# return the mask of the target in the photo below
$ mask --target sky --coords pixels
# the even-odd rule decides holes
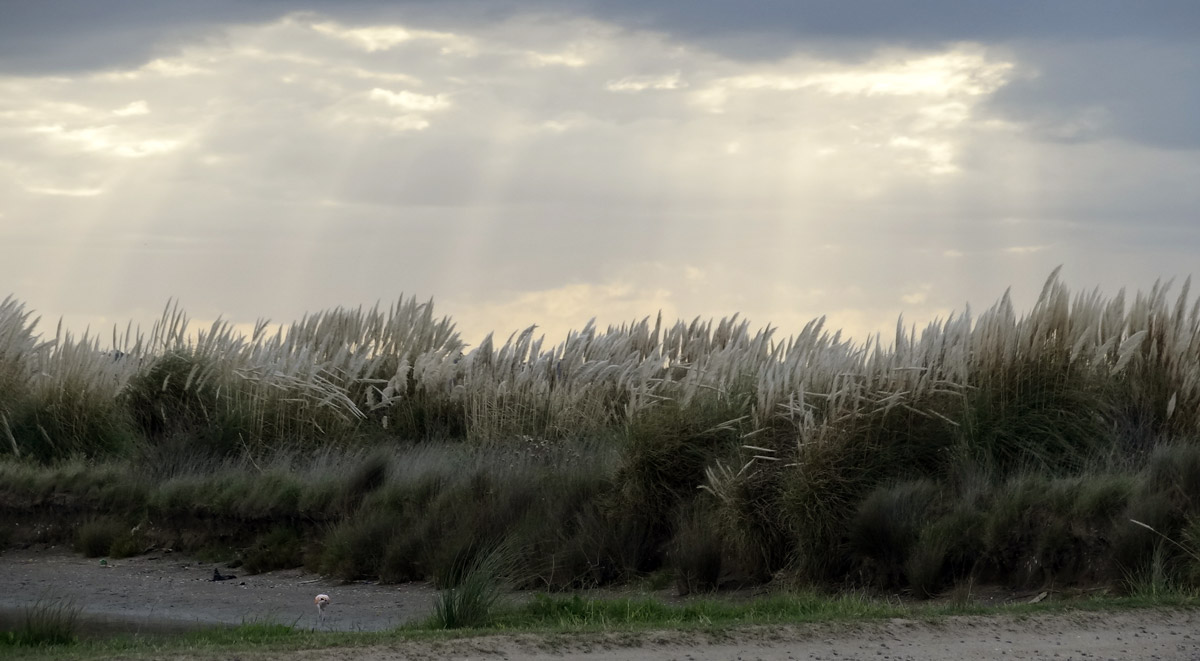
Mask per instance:
[[[662,313],[667,320],[740,316],[786,337],[817,316],[856,339],[964,311],[987,309],[1010,287],[1018,309],[1027,310],[1055,266],[1073,291],[1148,290],[1157,279],[1182,281],[1200,268],[1200,6],[1191,0],[913,1],[362,0],[0,1],[0,298],[10,294],[37,313],[51,336],[56,323],[106,336],[114,325],[150,325],[173,300],[199,325],[220,318],[247,327],[260,318],[283,324],[323,309],[430,298],[470,342],[537,324],[551,342],[595,318],[602,328]]]

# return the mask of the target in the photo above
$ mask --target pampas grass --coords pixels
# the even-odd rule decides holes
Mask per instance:
[[[1124,291],[1109,299],[1096,291],[1073,297],[1054,272],[1030,313],[1018,319],[1008,295],[976,318],[970,310],[930,324],[919,333],[900,322],[890,345],[875,337],[859,343],[826,330],[823,319],[814,320],[795,335],[779,338],[774,327],[754,331],[739,318],[666,324],[661,316],[599,331],[592,322],[557,346],[545,347],[532,326],[497,346],[490,336],[468,352],[448,319],[434,317],[432,303],[402,298],[387,310],[338,308],[308,316],[271,334],[263,321],[246,337],[224,320],[193,332],[185,314],[172,303],[146,337],[127,329],[103,350],[94,336],[75,338],[60,330],[52,341],[42,341],[24,305],[9,297],[0,306],[1,447],[17,455],[26,446],[45,446],[43,456],[113,452],[129,418],[143,434],[187,433],[210,438],[225,453],[283,446],[337,444],[373,428],[385,434],[448,431],[479,445],[588,436],[622,428],[639,412],[669,401],[686,411],[694,402],[717,403],[751,432],[787,430],[797,449],[812,443],[837,443],[846,429],[899,411],[936,421],[967,436],[990,432],[969,409],[987,406],[987,425],[1010,414],[1040,415],[1061,428],[1058,412],[1078,406],[1080,393],[1099,408],[1097,425],[1081,419],[1083,435],[1101,428],[1119,431],[1131,445],[1200,431],[1200,301],[1189,305],[1188,282],[1174,303],[1167,299],[1168,284],[1159,284],[1127,305]],[[1031,447],[995,447],[994,453],[1021,454]]]
[[[602,329],[592,321],[551,347],[531,327],[500,342],[489,335],[477,348],[464,345],[449,318],[436,318],[432,303],[403,297],[389,307],[327,309],[275,330],[264,320],[246,335],[224,320],[194,330],[179,306],[170,303],[148,334],[128,328],[103,346],[93,335],[41,337],[33,314],[11,296],[0,303],[0,454],[57,465],[112,459],[137,462],[145,479],[155,479],[151,511],[214,507],[252,518],[299,510],[317,520],[347,515],[401,483],[414,493],[460,474],[480,474],[478,488],[511,482],[502,472],[466,471],[460,465],[520,457],[530,465],[565,471],[572,446],[604,447],[604,464],[566,471],[588,498],[609,498],[603,503],[571,504],[579,531],[561,535],[564,548],[607,526],[601,542],[562,554],[595,577],[627,576],[661,567],[680,522],[700,498],[723,542],[723,566],[764,577],[789,567],[813,578],[834,578],[852,569],[846,550],[866,545],[877,532],[863,503],[880,489],[927,479],[945,493],[968,492],[963,476],[977,476],[985,493],[1025,474],[1056,481],[1107,473],[1139,474],[1163,446],[1191,446],[1200,435],[1200,306],[1186,281],[1175,295],[1170,281],[1135,294],[1071,293],[1054,271],[1030,310],[1019,314],[1007,293],[979,314],[969,308],[919,328],[899,320],[893,337],[847,338],[817,318],[791,335],[772,327],[756,329],[740,317],[670,321],[660,315]],[[366,470],[361,496],[347,496],[346,479],[375,447],[402,445],[443,468],[392,461],[385,472]],[[338,478],[324,479],[318,469],[304,486],[287,456],[313,458],[325,451]],[[920,561],[921,585],[938,586],[940,565],[955,566],[953,540],[941,540],[949,555]],[[1165,487],[1130,505],[1149,510],[1173,491]],[[393,548],[385,564],[405,575],[416,571]],[[893,581],[907,560],[880,554]],[[1171,503],[1172,517],[1192,516],[1192,503]],[[395,549],[418,547],[421,540],[395,537]],[[537,533],[528,538],[545,547],[556,535]],[[1124,544],[1134,556],[1145,546],[1133,538]],[[557,564],[540,573],[560,576]]]

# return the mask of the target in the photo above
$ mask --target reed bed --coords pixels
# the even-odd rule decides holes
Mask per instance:
[[[917,329],[899,321],[894,337],[853,340],[815,320],[791,336],[735,318],[666,322],[661,315],[599,330],[593,322],[550,347],[530,329],[468,349],[447,318],[435,318],[432,303],[402,298],[386,309],[340,308],[314,314],[272,333],[263,321],[246,337],[223,320],[197,331],[173,304],[146,336],[129,328],[103,348],[95,336],[43,338],[24,304],[9,296],[0,305],[0,451],[21,471],[49,474],[65,465],[122,466],[157,479],[128,516],[193,510],[248,521],[255,534],[272,521],[286,521],[296,534],[272,533],[277,540],[321,538],[306,551],[307,562],[350,576],[434,577],[456,557],[518,536],[529,584],[596,584],[672,567],[688,589],[789,575],[810,581],[903,585],[928,594],[954,581],[983,576],[1002,581],[1077,580],[1133,576],[1162,556],[1179,576],[1200,577],[1189,557],[1154,534],[1184,543],[1194,535],[1200,499],[1178,485],[1200,432],[1200,301],[1164,282],[1134,295],[1070,292],[1054,271],[1031,310],[1019,316],[1008,294],[977,316],[968,309]],[[346,488],[339,470],[298,468],[358,460],[381,447],[393,448],[377,485]],[[1042,500],[1025,508],[1059,527],[1053,540],[1021,517],[1002,515],[1034,492]],[[1124,515],[1138,514],[1156,533],[1123,523]],[[492,514],[494,524],[462,514],[462,507]],[[364,545],[379,551],[364,560],[346,559]],[[457,457],[432,464],[415,456]],[[9,498],[34,497],[17,486]],[[540,498],[562,506],[538,510]],[[524,510],[544,516],[541,528]]]

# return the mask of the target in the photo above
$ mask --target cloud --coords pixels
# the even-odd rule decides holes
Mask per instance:
[[[159,139],[140,139],[134,136],[122,135],[117,127],[109,125],[68,128],[57,125],[39,125],[29,129],[32,133],[44,135],[54,140],[75,145],[84,151],[105,153],[126,158],[139,158],[174,151],[182,145],[183,140]]]
[[[1024,44],[1017,55],[1026,62],[1026,72],[989,101],[990,109],[1008,121],[1017,123],[1028,129],[1030,134],[1046,141],[1071,143],[1095,141],[1115,138],[1137,142],[1163,149],[1200,149],[1200,124],[1193,120],[1200,112],[1200,42],[1144,41],[1125,38],[1073,44],[1049,43]]]
[[[1013,246],[1005,248],[1003,252],[1019,255],[1024,255],[1042,252],[1050,248],[1050,246],[1044,245],[1030,245],[1026,246]]]
[[[113,111],[113,114],[122,117],[127,117],[131,116],[144,115],[150,112],[147,103],[143,100],[132,102],[121,108]]]
[[[1114,84],[1055,94],[1047,82],[1076,70],[1073,52],[977,41],[896,38],[840,49],[820,40],[778,39],[785,48],[761,59],[709,41],[744,29],[771,30],[758,20],[721,30],[716,8],[703,26],[668,10],[605,9],[590,5],[591,16],[551,7],[536,15],[497,8],[498,21],[455,22],[434,5],[423,5],[425,21],[332,7],[325,12],[243,14],[159,49],[94,69],[0,75],[1,279],[20,283],[33,306],[53,312],[108,303],[108,314],[156,308],[169,296],[197,306],[196,315],[289,320],[316,308],[393,299],[401,292],[434,297],[474,332],[540,323],[557,332],[596,316],[618,323],[665,310],[685,317],[742,314],[793,331],[820,314],[859,338],[893,325],[902,308],[910,320],[974,302],[984,306],[1012,284],[1025,296],[1059,263],[1082,282],[1117,282],[1190,265],[1200,244],[1193,228],[1200,197],[1200,157],[1185,144],[1167,146],[1118,128],[1137,112],[1114,103]],[[1127,68],[1125,77],[1160,66],[1184,76],[1186,65],[1159,61],[1189,48],[1175,41]],[[20,280],[41,263],[62,266],[38,282]],[[1159,257],[1123,258],[1131,244]]]
[[[924,284],[916,291],[905,294],[901,296],[901,301],[907,304],[914,305],[918,305],[926,302],[932,289],[932,285],[928,284]]]
[[[611,80],[605,84],[605,89],[614,92],[639,92],[647,90],[675,90],[687,87],[687,82],[682,79],[679,70],[669,74],[659,75],[644,75],[628,76],[615,80]]]
[[[23,188],[29,192],[41,195],[48,195],[72,197],[93,197],[104,193],[104,188],[57,188],[50,186],[45,186],[27,185]]]
[[[312,24],[312,29],[320,33],[350,42],[362,48],[369,53],[389,50],[406,42],[419,41],[433,42],[439,45],[442,53],[470,53],[476,50],[471,39],[453,33],[414,29],[409,29],[399,25],[384,25],[356,28],[345,27],[333,22],[320,22]]]
[[[398,93],[379,88],[373,88],[369,94],[370,98],[380,100],[392,106],[407,110],[420,111],[431,111],[443,109],[449,106],[449,102],[441,95],[424,95],[403,90]]]

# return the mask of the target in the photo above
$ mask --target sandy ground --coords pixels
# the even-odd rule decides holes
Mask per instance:
[[[674,632],[489,636],[441,642],[400,641],[387,646],[295,652],[238,654],[236,658],[379,661],[404,659],[469,660],[526,659],[584,659],[598,661],[700,661],[724,659],[747,661],[845,660],[1076,659],[1200,660],[1200,612],[1141,610],[1116,613],[1069,613],[1028,617],[959,617],[930,622],[909,620],[848,624],[825,624],[748,628],[718,633]],[[0,555],[0,624],[39,600],[67,599],[81,608],[88,627],[94,631],[164,631],[252,621],[270,621],[305,627],[318,625],[312,596],[323,591],[334,598],[323,627],[336,630],[380,630],[429,615],[435,592],[429,585],[380,586],[368,583],[345,584],[295,570],[211,582],[214,567],[226,574],[239,571],[166,552],[106,563],[54,549],[7,551]]]

